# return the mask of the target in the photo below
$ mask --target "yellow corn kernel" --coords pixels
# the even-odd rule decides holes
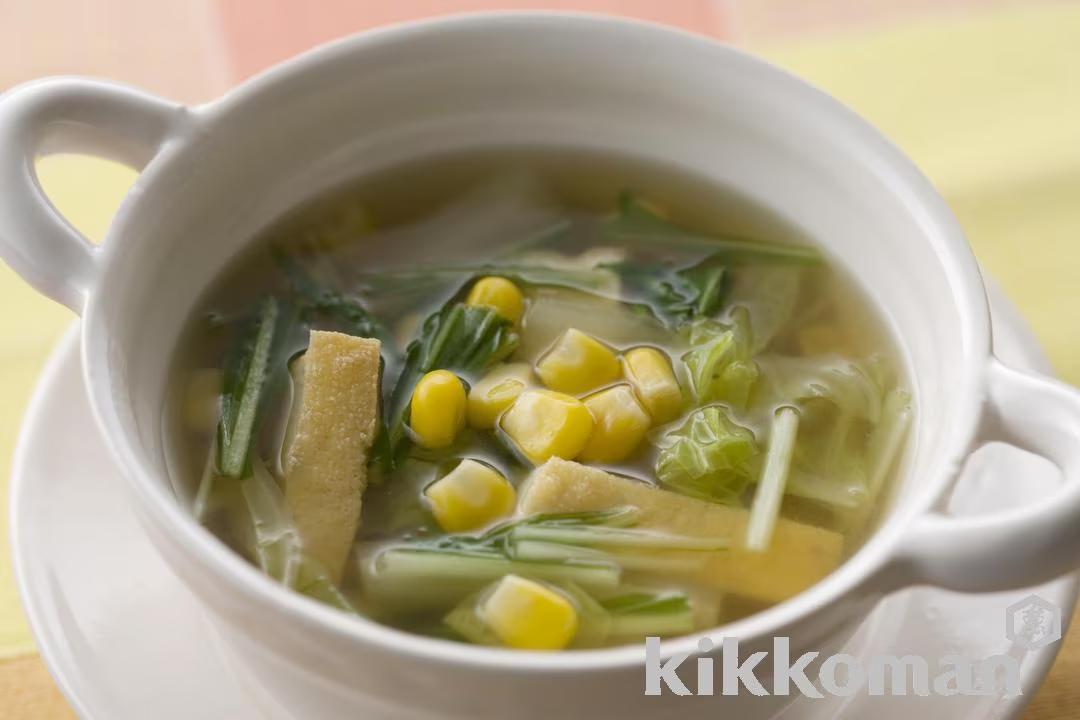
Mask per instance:
[[[510,406],[526,388],[533,384],[533,374],[531,366],[525,363],[507,363],[495,368],[470,388],[468,395],[467,417],[470,426],[479,429],[493,429],[499,416]]]
[[[579,622],[576,609],[571,601],[560,593],[540,583],[514,575],[505,575],[478,608],[480,617],[502,643],[511,648],[527,650],[559,650],[568,646],[576,634]]]
[[[641,405],[629,385],[620,384],[593,394],[583,401],[594,418],[594,428],[579,458],[583,462],[615,463],[625,459],[638,447],[651,425],[651,418]]]
[[[516,496],[514,488],[504,476],[492,467],[471,459],[465,459],[449,473],[426,488],[425,494],[438,525],[446,532],[466,532],[479,529],[511,514],[515,506]]]
[[[466,394],[464,386],[457,376],[447,370],[435,370],[424,375],[416,385],[412,393],[409,425],[417,443],[426,448],[442,448],[451,445],[465,423],[466,405]]]
[[[622,373],[618,359],[612,350],[594,338],[574,328],[567,329],[552,348],[537,362],[537,374],[546,386],[556,391],[575,394],[588,391],[617,380]]]
[[[533,464],[540,464],[552,457],[571,459],[577,456],[585,446],[593,429],[594,421],[589,411],[581,401],[564,394],[547,390],[526,390],[502,416],[501,425],[502,429]]]
[[[662,424],[677,418],[682,407],[682,393],[669,360],[663,352],[653,347],[639,347],[628,351],[624,356],[625,374],[655,424]]]
[[[218,423],[220,411],[220,400],[223,384],[223,372],[217,368],[205,368],[192,371],[186,384],[183,400],[183,415],[186,426],[191,430],[199,433],[210,434],[214,432]]]
[[[515,324],[519,322],[524,310],[524,299],[522,293],[514,283],[504,278],[496,276],[487,276],[476,281],[469,293],[465,304],[491,307],[501,316]]]

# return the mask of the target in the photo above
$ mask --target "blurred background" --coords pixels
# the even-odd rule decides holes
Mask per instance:
[[[327,40],[377,26],[421,17],[494,8],[584,10],[641,18],[716,37],[763,56],[824,88],[874,123],[915,160],[952,206],[983,265],[1028,318],[1061,377],[1080,385],[1080,281],[1080,1],[1020,0],[564,0],[557,2],[477,0],[41,0],[0,0],[0,91],[24,81],[50,74],[96,75],[121,80],[187,103],[207,102],[258,71]],[[0,718],[47,720],[72,717],[36,655],[11,579],[6,509],[8,470],[22,414],[44,360],[73,315],[36,295],[5,267],[0,267],[0,460]],[[135,173],[92,158],[53,155],[38,162],[42,184],[58,206],[86,235],[99,240]],[[1080,717],[1080,637],[1069,637],[1049,679],[1027,713],[1032,720]]]

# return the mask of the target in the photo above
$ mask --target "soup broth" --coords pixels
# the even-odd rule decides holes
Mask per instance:
[[[885,502],[902,454],[913,408],[898,353],[881,318],[842,270],[779,217],[723,189],[668,167],[623,159],[525,149],[429,159],[361,179],[285,216],[221,275],[187,325],[177,356],[168,422],[177,490],[218,537],[278,581],[314,599],[409,631],[463,642],[523,649],[591,648],[704,630],[784,600],[824,578],[860,546]]]

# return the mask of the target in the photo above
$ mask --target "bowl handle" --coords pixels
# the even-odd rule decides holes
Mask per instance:
[[[1059,381],[1014,370],[992,359],[987,371],[988,394],[980,441],[1002,441],[1044,457],[1059,466],[1065,482],[1050,496],[1012,510],[976,516],[954,517],[932,514],[918,518],[899,559],[911,584],[923,583],[963,592],[1004,591],[1043,583],[1080,568],[1080,391]]]
[[[38,155],[57,152],[79,152],[113,159],[141,170],[177,131],[188,111],[182,106],[121,85],[101,81],[72,78],[56,78],[26,83],[0,95],[0,240],[0,257],[37,290],[80,314],[96,277],[98,249],[61,216],[44,194],[35,174],[34,161]]]

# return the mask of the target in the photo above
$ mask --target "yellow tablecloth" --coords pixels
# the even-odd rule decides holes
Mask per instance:
[[[8,524],[8,482],[13,450],[25,408],[44,360],[63,331],[75,316],[67,309],[40,296],[18,278],[10,268],[0,262],[0,415],[0,565],[0,659],[33,650],[33,644],[19,605],[11,571]],[[98,241],[103,237],[112,215],[135,177],[135,173],[126,167],[91,158],[53,156],[39,161],[39,178],[51,198],[86,236]],[[0,189],[0,202],[5,201]]]
[[[754,49],[834,94],[876,124],[916,161],[952,205],[985,268],[998,279],[1031,322],[1059,374],[1080,385],[1080,334],[1073,325],[1080,312],[1077,277],[1080,266],[1080,7],[1072,4],[1005,9],[991,14],[820,39],[798,45]],[[67,311],[35,295],[7,269],[0,266],[0,465],[7,469],[23,410],[41,363],[71,316]],[[50,158],[40,168],[43,183],[59,207],[91,237],[101,237],[113,211],[134,175],[125,169],[80,158]],[[7,539],[7,471],[0,476],[0,630],[0,658],[26,652],[33,647],[12,586]],[[1061,680],[1044,689],[1040,718],[1065,717],[1051,707],[1075,707],[1073,684]],[[1074,673],[1080,653],[1069,646],[1059,665]]]

